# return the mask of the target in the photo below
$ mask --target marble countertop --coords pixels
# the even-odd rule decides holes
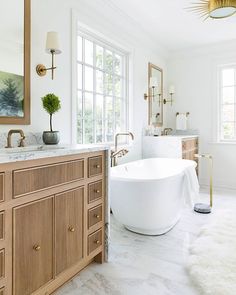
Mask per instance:
[[[200,136],[198,135],[168,135],[166,136],[146,136],[144,137],[156,138],[161,139],[172,138],[185,139],[192,138],[196,138]]]
[[[198,135],[169,135],[167,136],[162,136],[165,137],[175,137],[184,139],[187,138],[195,138],[200,136]]]
[[[25,148],[0,149],[0,163],[7,163],[21,161],[40,159],[44,158],[61,156],[72,155],[91,152],[101,151],[105,150],[109,150],[109,146],[105,145],[94,145],[96,144],[86,145],[60,145],[54,146],[38,145],[23,147]]]

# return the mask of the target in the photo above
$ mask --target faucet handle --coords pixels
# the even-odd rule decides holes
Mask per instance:
[[[126,155],[129,151],[126,149],[123,150],[123,155]]]
[[[24,143],[25,137],[26,136],[22,136],[19,142],[18,147],[25,147],[25,141]]]

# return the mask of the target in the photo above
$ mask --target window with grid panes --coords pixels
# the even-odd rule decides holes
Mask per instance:
[[[219,95],[219,116],[218,135],[219,141],[224,142],[235,142],[236,140],[236,83],[236,65],[231,66],[219,67],[219,80],[220,84]]]
[[[128,129],[128,54],[106,43],[86,34],[79,32],[77,38],[77,143],[112,143],[114,139],[114,135],[118,132],[123,131]]]

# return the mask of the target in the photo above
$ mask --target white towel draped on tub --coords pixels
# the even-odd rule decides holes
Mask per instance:
[[[188,207],[193,208],[196,201],[199,195],[199,182],[197,176],[196,171],[194,166],[190,167],[187,167],[184,172],[184,195],[185,203]]]
[[[187,130],[187,123],[188,117],[187,119],[187,114],[178,114],[176,117],[176,130]]]

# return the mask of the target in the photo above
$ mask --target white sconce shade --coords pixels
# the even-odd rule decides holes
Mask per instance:
[[[150,80],[150,88],[154,87],[158,87],[158,78],[156,77],[151,77]]]
[[[60,49],[58,33],[56,32],[48,32],[47,34],[46,47],[46,51],[47,53],[51,53],[52,51],[56,54],[60,54],[61,53],[61,49]]]
[[[174,94],[175,92],[175,88],[172,84],[169,89],[169,94]]]

